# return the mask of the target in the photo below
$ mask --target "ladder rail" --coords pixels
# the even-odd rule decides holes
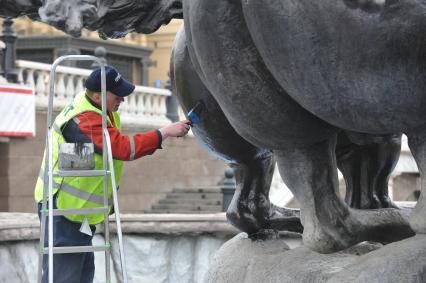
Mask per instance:
[[[117,187],[115,181],[115,170],[113,170],[113,163],[112,154],[108,154],[109,163],[111,174],[112,190],[113,200],[114,204],[117,204],[114,211],[115,215],[117,231],[118,243],[119,241],[120,260],[123,277],[123,282],[127,282],[126,266],[125,259],[124,249],[122,237],[121,223],[120,216],[120,212],[118,204],[118,200]],[[107,148],[109,153],[112,153],[112,149],[110,139],[109,132],[105,128],[104,133],[106,138],[106,142]]]
[[[112,151],[108,151],[107,142],[110,142],[109,137],[105,136],[104,132],[107,131],[107,123],[106,116],[107,118],[106,93],[106,81],[105,75],[101,75],[101,86],[105,87],[105,91],[102,91],[102,132],[103,132],[102,136],[103,166],[104,170],[108,170],[108,154],[112,155]],[[104,211],[104,232],[105,242],[111,245],[109,225],[109,211]],[[110,268],[110,262],[111,254],[110,250],[105,250],[105,271],[106,281],[110,282],[111,275]],[[109,196],[108,187],[108,176],[104,174],[104,183],[103,181],[104,189],[104,206],[108,206],[108,200]],[[115,176],[114,167],[109,168],[110,172],[111,182],[115,185]],[[119,205],[113,199],[114,207]],[[115,188],[112,184],[112,190]],[[125,274],[124,270],[121,271]]]
[[[48,148],[49,154],[48,161],[49,159],[48,168],[48,173],[49,179],[48,192],[49,196],[48,207],[48,215],[49,219],[48,224],[48,250],[49,248],[48,260],[49,268],[48,273],[49,283],[53,283],[53,200],[53,161],[53,153],[52,155],[53,143],[52,133],[50,129],[48,136],[49,143]]]
[[[104,128],[104,119],[102,119],[102,124],[103,132],[102,136],[103,144],[103,165],[104,169],[108,169],[108,162],[107,155],[110,154],[107,147],[107,143],[109,140],[109,135],[107,140],[104,132],[107,131],[106,125]],[[111,240],[110,241],[109,218],[109,211],[104,212],[104,228],[105,242],[110,244]],[[110,272],[110,261],[111,253],[105,249],[105,270],[106,274],[107,282],[110,282],[111,275]],[[103,184],[104,186],[104,196],[103,200],[104,202],[104,206],[108,206],[108,200],[109,196],[108,189],[108,180],[107,175],[105,175]],[[115,176],[114,171],[114,167],[109,168],[111,179],[112,185],[112,189],[114,192]],[[113,198],[114,210],[116,205],[115,199]],[[106,103],[106,99],[102,99],[102,104]],[[103,118],[106,116],[102,114]],[[125,273],[123,270],[123,274]]]
[[[46,218],[44,214],[46,210],[46,205],[47,193],[48,193],[46,189],[46,174],[48,174],[48,146],[45,153],[44,163],[45,167],[44,165],[43,186],[43,196],[41,213],[40,218],[41,218],[40,233],[39,255],[38,270],[37,282],[41,282],[42,278],[43,256],[45,256],[41,252],[44,247],[45,230],[46,222]],[[49,141],[49,128],[47,128],[46,141],[46,145],[48,145]]]
[[[111,176],[112,191],[117,227],[117,233],[119,241],[120,258],[123,277],[124,282],[127,283],[127,278],[121,227],[117,192],[110,139],[107,129],[106,83],[105,64],[101,59],[94,56],[86,55],[68,55],[57,58],[52,65],[50,73],[50,81],[47,120],[45,170],[42,207],[41,216],[39,264],[38,275],[38,282],[41,282],[42,276],[42,269],[43,255],[48,253],[48,282],[53,283],[53,253],[66,253],[90,251],[105,251],[105,261],[106,281],[111,282],[110,264],[111,248],[104,248],[111,246],[110,242],[108,198],[108,175]],[[55,85],[55,72],[58,65],[65,60],[74,60],[93,61],[97,62],[101,69],[101,79],[102,123],[103,134],[102,138],[103,152],[103,170],[93,170],[93,173],[86,170],[78,170],[75,172],[63,172],[53,173],[53,139],[52,135],[53,125],[53,105]],[[71,248],[69,247],[53,247],[53,216],[70,214],[77,210],[82,210],[76,214],[87,214],[96,210],[103,211],[104,215],[104,226],[105,246],[92,247],[88,246]],[[53,178],[59,176],[103,176],[104,184],[104,207],[95,209],[74,209],[76,210],[53,209],[53,201]],[[46,219],[46,202],[48,201],[48,232],[48,247],[44,248]],[[49,180],[46,183],[46,174]]]

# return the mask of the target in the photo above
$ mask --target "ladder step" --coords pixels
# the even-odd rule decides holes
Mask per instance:
[[[104,245],[100,246],[79,246],[59,247],[53,247],[53,253],[56,254],[75,253],[93,252],[97,252],[108,251],[110,248],[110,246]],[[48,254],[48,247],[45,247],[43,251],[44,254]]]
[[[53,177],[87,177],[102,176],[107,174],[111,174],[109,170],[64,170],[60,170],[55,174],[53,174]]]
[[[75,214],[76,215],[95,214],[104,213],[104,212],[108,212],[108,208],[103,207],[99,207],[97,208],[91,208],[71,209],[53,209],[53,214],[54,216],[65,215]],[[46,211],[46,215],[48,215],[48,211]]]

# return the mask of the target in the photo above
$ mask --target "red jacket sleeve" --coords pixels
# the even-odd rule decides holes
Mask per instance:
[[[108,125],[107,129],[109,133],[111,141],[112,154],[114,159],[128,161],[136,159],[146,155],[152,154],[159,148],[161,148],[162,137],[159,131],[151,131],[144,133],[140,133],[129,135],[122,135],[119,130],[111,125]],[[97,148],[102,149],[102,118],[98,113],[92,112],[85,112],[76,116],[78,122],[78,126],[81,132],[82,132],[89,137]]]

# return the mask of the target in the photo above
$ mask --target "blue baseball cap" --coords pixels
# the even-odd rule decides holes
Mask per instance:
[[[135,85],[128,81],[124,79],[118,71],[114,68],[110,66],[105,66],[106,86],[106,90],[111,92],[116,95],[121,97],[125,97],[131,94],[135,90]],[[88,90],[96,92],[101,92],[101,68],[94,69],[86,80],[85,86]]]

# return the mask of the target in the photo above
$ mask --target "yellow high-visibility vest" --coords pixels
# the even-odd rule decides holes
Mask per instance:
[[[104,188],[103,184],[104,176],[98,176],[94,177],[55,177],[53,180],[53,195],[57,194],[57,207],[60,209],[68,209],[91,208],[102,207],[104,203],[104,199],[103,195]],[[87,111],[95,112],[102,116],[102,111],[91,104],[86,97],[84,92],[78,94],[70,104],[61,111],[54,121],[52,134],[53,140],[53,169],[54,173],[58,171],[58,153],[59,145],[66,142],[62,134],[61,129],[72,119],[78,123],[77,115]],[[40,203],[43,198],[44,179],[46,182],[46,189],[48,189],[48,176],[45,170],[45,151],[39,175],[35,189],[35,200]],[[98,224],[104,220],[104,214],[75,215],[65,215],[66,218],[75,222],[82,222],[86,217],[90,225]],[[116,185],[119,186],[122,174],[123,161],[113,159]],[[115,125],[107,117],[107,123],[121,130],[120,116],[116,111],[112,113]],[[103,158],[101,154],[95,153],[95,170],[103,170]],[[108,191],[109,211],[111,212],[113,202],[112,199],[112,193],[111,176],[108,176]]]

